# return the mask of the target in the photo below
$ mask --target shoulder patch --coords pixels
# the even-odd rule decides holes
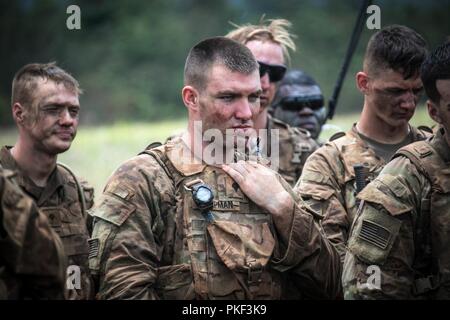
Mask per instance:
[[[344,132],[338,132],[334,134],[329,138],[329,141],[333,141],[338,139],[346,135],[346,133]]]

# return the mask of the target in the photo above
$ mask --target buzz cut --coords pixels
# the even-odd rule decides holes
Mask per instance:
[[[184,85],[189,85],[194,87],[199,90],[205,90],[209,72],[214,64],[222,65],[231,71],[241,73],[247,75],[259,70],[259,66],[251,51],[244,45],[234,40],[224,37],[212,37],[204,40],[196,44],[190,51],[186,60],[184,71]]]

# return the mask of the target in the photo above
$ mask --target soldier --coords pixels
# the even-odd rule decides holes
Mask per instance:
[[[266,21],[262,20],[259,25],[251,25],[237,26],[236,29],[228,33],[227,37],[242,43],[246,45],[252,52],[259,64],[260,70],[262,92],[260,100],[261,104],[260,112],[255,122],[255,129],[267,129],[268,134],[267,141],[271,140],[270,134],[272,129],[279,129],[279,143],[278,154],[274,156],[279,157],[279,167],[278,171],[288,183],[289,182],[293,187],[300,176],[307,157],[319,147],[311,137],[308,131],[300,128],[293,128],[281,121],[272,117],[268,112],[268,110],[273,101],[278,83],[283,77],[286,71],[286,63],[290,61],[289,49],[295,51],[296,47],[288,30],[291,25],[289,21],[282,19],[275,19]],[[272,152],[277,152],[269,147],[272,145],[264,142],[264,136],[261,140],[263,146],[268,146],[260,151],[272,158]]]
[[[14,180],[14,173],[3,169],[0,165],[0,300],[33,299],[60,299],[64,298],[65,261],[62,245],[58,237],[52,230],[45,215],[39,212],[32,199],[24,194]]]
[[[338,255],[320,231],[311,214],[294,203],[292,188],[275,172],[255,161],[243,161],[221,164],[204,155],[211,146],[216,147],[216,154],[222,149],[227,160],[229,151],[233,158],[247,159],[246,155],[238,154],[234,150],[241,140],[246,141],[259,111],[259,99],[261,88],[257,62],[245,46],[225,37],[205,39],[192,48],[186,61],[182,97],[189,114],[188,128],[182,137],[175,137],[162,146],[147,150],[122,164],[109,180],[102,196],[94,211],[93,247],[90,257],[91,272],[99,279],[98,299],[271,299],[308,297],[315,298],[334,298],[341,288],[339,278],[340,264]],[[220,134],[209,145],[206,141],[206,135],[212,131]]]
[[[423,89],[419,74],[419,68],[426,55],[426,43],[419,34],[407,27],[395,25],[380,30],[371,37],[365,53],[363,71],[356,73],[356,83],[358,88],[364,95],[364,104],[360,119],[347,133],[339,133],[329,139],[331,140],[316,151],[307,161],[302,175],[295,188],[296,192],[303,198],[318,215],[323,216],[322,225],[330,241],[337,247],[343,263],[349,230],[356,214],[357,207],[356,194],[366,183],[376,177],[398,148],[427,137],[427,133],[411,126],[408,122],[412,116]]]
[[[61,238],[69,264],[67,271],[73,281],[69,281],[66,295],[67,299],[87,299],[93,297],[93,289],[88,266],[88,234],[86,209],[93,205],[93,189],[88,187],[84,181],[82,182],[65,166],[57,164],[57,155],[68,150],[76,134],[80,106],[78,97],[81,92],[77,81],[54,63],[46,64],[29,64],[21,68],[14,77],[12,88],[12,112],[19,131],[18,139],[14,147],[4,146],[0,151],[0,164],[6,169],[18,172],[17,181],[24,192],[33,198],[39,208],[47,217],[51,226]]]
[[[386,165],[378,177],[363,190],[357,197],[362,200],[362,208],[355,221],[349,241],[349,248],[345,260],[345,270],[343,274],[343,281],[347,298],[366,299],[450,299],[450,250],[449,246],[450,224],[450,173],[448,164],[450,160],[450,41],[436,48],[423,64],[421,71],[421,77],[428,97],[427,106],[429,115],[440,127],[434,136],[426,140],[414,143],[399,150],[391,162]],[[371,266],[376,272],[369,280],[366,270]]]
[[[326,120],[327,115],[322,92],[317,82],[312,77],[301,70],[294,69],[287,72],[280,84],[275,96],[272,106],[272,113],[274,117],[286,123],[295,128],[302,128],[308,130],[315,141],[319,144],[318,140],[322,127]]]

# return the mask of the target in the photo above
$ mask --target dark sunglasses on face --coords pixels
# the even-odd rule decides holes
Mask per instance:
[[[305,96],[288,96],[281,99],[278,105],[285,110],[295,111],[299,111],[306,107],[308,107],[313,110],[318,110],[324,106],[324,100],[322,95],[309,95]]]
[[[268,64],[261,62],[258,61],[259,65],[260,77],[262,77],[267,73],[268,73],[270,82],[277,82],[283,79],[284,76],[286,72],[286,66],[282,65],[274,65]]]

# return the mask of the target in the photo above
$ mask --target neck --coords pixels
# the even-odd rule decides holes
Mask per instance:
[[[42,187],[46,185],[49,176],[50,176],[56,165],[57,157],[56,155],[50,155],[34,148],[34,147],[31,143],[27,143],[24,139],[19,139],[15,145],[11,150],[11,153],[14,159],[25,176],[29,177],[35,184]]]
[[[381,143],[390,144],[394,144],[399,143],[404,140],[409,133],[409,126],[407,122],[399,126],[394,126],[390,125],[375,115],[368,112],[369,108],[365,105],[361,114],[360,120],[357,124],[357,128],[358,132],[371,139]]]
[[[185,160],[189,162],[202,163],[214,166],[219,166],[225,163],[231,163],[234,159],[236,149],[243,151],[247,149],[246,140],[241,140],[237,141],[235,137],[228,137],[225,135],[222,136],[223,140],[219,139],[215,139],[214,142],[206,141],[203,140],[203,135],[201,131],[195,129],[193,125],[189,125],[188,130],[182,135],[182,139],[189,150],[184,154],[190,158]],[[236,142],[238,146],[234,146]]]

